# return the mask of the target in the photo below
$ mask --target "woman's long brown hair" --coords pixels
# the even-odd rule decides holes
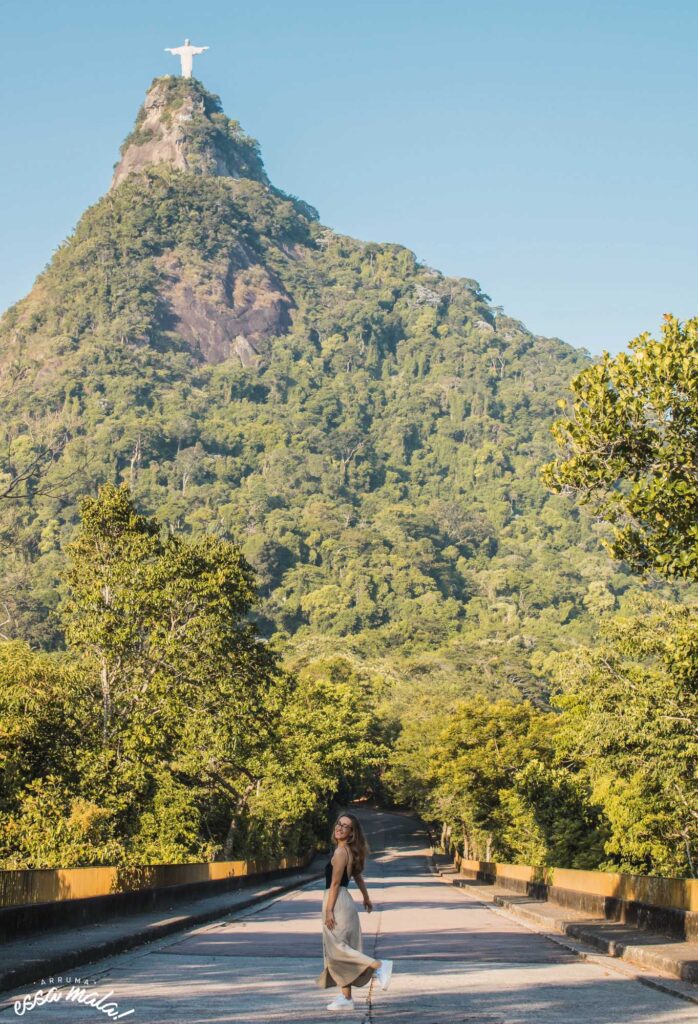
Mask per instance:
[[[336,843],[335,836],[335,828],[341,817],[348,817],[352,823],[352,838],[346,842],[352,853],[352,878],[362,872],[364,868],[366,857],[370,851],[370,848],[360,823],[356,817],[352,814],[347,812],[343,812],[338,815],[332,828],[330,839],[332,843]]]

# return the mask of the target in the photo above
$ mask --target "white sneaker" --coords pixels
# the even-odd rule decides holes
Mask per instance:
[[[333,1011],[353,1010],[355,1007],[354,1002],[352,998],[347,999],[341,992],[334,1000],[327,1005],[327,1009]]]
[[[381,963],[381,967],[376,971],[374,977],[377,979],[383,990],[387,989],[390,983],[393,967],[393,961],[389,959],[384,959]]]

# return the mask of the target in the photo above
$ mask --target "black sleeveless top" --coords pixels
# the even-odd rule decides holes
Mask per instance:
[[[325,870],[325,889],[330,888],[331,884],[333,869],[331,858],[326,865]],[[340,885],[347,887],[349,883],[349,879],[346,864],[345,866],[343,876]]]

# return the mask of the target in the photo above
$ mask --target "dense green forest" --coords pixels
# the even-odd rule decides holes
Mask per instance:
[[[569,383],[600,371],[585,351],[536,335],[492,305],[474,280],[444,277],[400,245],[361,242],[324,228],[315,209],[269,184],[256,144],[196,80],[156,79],[122,157],[140,163],[85,214],[26,296],[0,322],[0,607],[2,620],[0,757],[6,862],[24,865],[207,857],[302,848],[319,831],[329,798],[369,793],[409,804],[447,825],[476,853],[690,871],[690,841],[666,838],[659,823],[644,853],[619,847],[612,805],[631,806],[620,791],[604,797],[605,772],[580,761],[567,724],[577,715],[591,729],[584,702],[598,696],[597,723],[613,717],[624,696],[600,690],[600,631],[614,658],[662,658],[650,639],[632,646],[627,625],[649,605],[669,630],[680,627],[682,585],[675,564],[655,564],[649,578],[630,543],[603,550],[618,521],[609,509],[576,501],[572,467],[564,479],[539,473],[556,451],[551,426],[567,403]],[[184,170],[157,156],[177,124],[190,160]],[[62,759],[54,738],[65,730],[85,737],[78,759]],[[175,651],[167,614],[183,601],[187,644]],[[513,744],[500,771],[485,752],[499,728]],[[212,765],[182,724],[182,715],[211,739]],[[267,701],[268,733],[253,740],[252,723]],[[37,830],[49,807],[54,825],[50,849]],[[218,709],[234,692],[240,715],[219,720]],[[671,659],[646,671],[675,682]],[[105,726],[105,677],[117,700]],[[209,592],[195,591],[196,571],[211,574]],[[212,623],[211,648],[199,645],[201,624]],[[491,803],[476,806],[473,772]],[[231,744],[241,752],[229,764],[224,753]],[[314,726],[303,735],[304,706]],[[71,712],[76,691],[84,719]],[[116,606],[103,596],[117,586]],[[301,752],[313,769],[299,770]]]

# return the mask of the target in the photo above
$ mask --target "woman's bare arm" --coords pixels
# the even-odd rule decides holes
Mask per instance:
[[[365,882],[361,873],[359,873],[354,876],[354,879],[364,898],[364,900],[368,899],[368,893]]]

